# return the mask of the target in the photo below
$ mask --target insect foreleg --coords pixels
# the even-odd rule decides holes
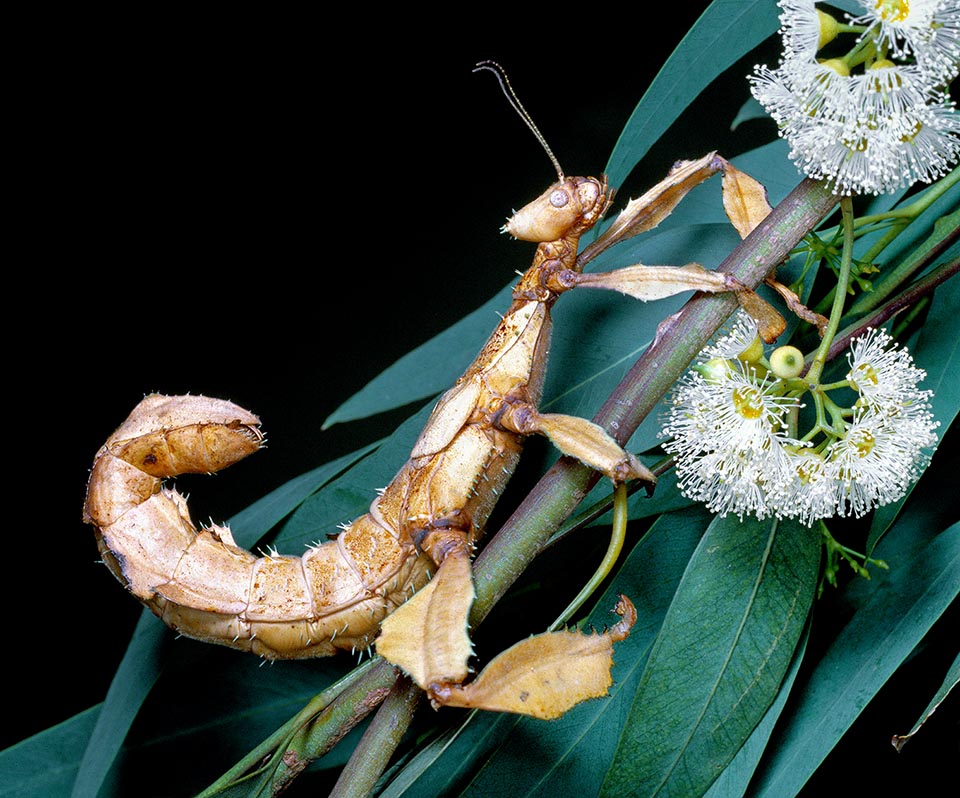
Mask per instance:
[[[599,237],[579,254],[573,267],[550,274],[551,288],[558,291],[580,287],[613,290],[643,301],[659,300],[688,290],[709,293],[733,292],[742,308],[757,321],[760,333],[768,343],[776,339],[786,326],[782,316],[753,290],[730,275],[709,270],[697,263],[675,266],[636,264],[607,272],[582,273],[584,266],[604,251],[632,237],[657,227],[692,189],[716,173],[722,173],[722,198],[727,217],[743,237],[769,212],[764,186],[714,152],[699,159],[677,163],[665,179],[626,206]],[[537,216],[526,208],[508,222],[507,229],[519,237],[524,238]]]
[[[510,406],[500,419],[500,423],[504,428],[524,435],[539,434],[546,436],[566,455],[574,457],[618,483],[640,478],[652,486],[656,481],[655,475],[631,453],[626,451],[604,430],[592,422],[582,418],[563,414],[541,413],[531,404],[518,403]]]

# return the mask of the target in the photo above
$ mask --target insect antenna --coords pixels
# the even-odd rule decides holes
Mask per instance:
[[[564,174],[558,160],[534,122],[532,118],[520,101],[513,89],[505,70],[496,62],[491,60],[484,60],[476,64],[473,73],[485,70],[493,72],[497,78],[504,93],[511,105],[535,136],[549,157],[557,173],[560,182],[564,181]]]

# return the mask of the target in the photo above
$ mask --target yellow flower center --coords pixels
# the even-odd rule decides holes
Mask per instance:
[[[923,125],[921,122],[917,121],[914,125],[911,131],[903,134],[899,139],[904,143],[911,143],[923,129]]]
[[[882,19],[887,22],[901,22],[909,16],[909,0],[877,0],[875,4],[875,9]]]
[[[763,403],[761,394],[756,389],[738,387],[733,392],[732,400],[735,410],[744,418],[750,420],[754,420],[761,417],[763,413]]]
[[[862,429],[854,442],[854,447],[857,454],[862,459],[868,456],[874,448],[876,441],[875,437],[870,433]]]
[[[860,365],[850,376],[849,379],[853,382],[855,387],[859,387],[868,383],[874,386],[878,385],[879,381],[878,373],[874,367],[868,363]]]
[[[822,477],[823,469],[823,462],[821,456],[815,453],[806,451],[800,451],[796,463],[796,470],[800,479],[803,484],[810,484]]]

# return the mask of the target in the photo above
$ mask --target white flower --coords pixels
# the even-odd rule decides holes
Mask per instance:
[[[944,99],[942,93],[928,82],[915,64],[897,65],[890,61],[880,60],[863,73],[851,77],[849,82],[850,108],[866,119],[875,119],[883,115],[896,116],[913,112],[926,106],[942,104]]]
[[[899,500],[919,477],[928,464],[937,440],[935,431],[938,426],[930,410],[932,391],[919,389],[917,385],[925,376],[925,371],[917,367],[906,349],[898,348],[886,331],[872,329],[852,341],[848,355],[849,371],[846,378],[858,394],[853,419],[843,435],[827,445],[822,452],[803,450],[788,452],[797,478],[794,482],[783,481],[769,499],[778,514],[809,524],[821,518],[852,515],[859,517],[876,507]]]
[[[926,377],[925,371],[917,367],[906,348],[899,348],[888,333],[881,329],[869,329],[866,334],[853,340],[847,357],[850,369],[845,377],[858,392],[863,405],[876,407],[890,415],[897,415],[907,408],[926,407],[933,391],[919,391],[916,385]]]
[[[797,398],[783,395],[783,382],[739,358],[746,344],[751,344],[756,330],[749,320],[738,316],[732,330],[702,352],[700,363],[677,384],[661,433],[665,452],[674,455],[678,486],[685,497],[704,503],[712,513],[794,518],[807,525],[832,516],[860,516],[877,507],[901,499],[926,468],[937,442],[936,423],[930,408],[931,391],[919,389],[918,384],[925,376],[905,348],[899,348],[885,330],[871,329],[851,342],[846,380],[823,389],[828,391],[853,389],[858,397],[847,413],[834,406],[834,427],[807,434],[819,444],[788,436],[788,421],[802,406]]]
[[[680,490],[685,496],[705,503],[710,511],[722,514],[754,514],[760,519],[772,513],[766,495],[783,481],[794,477],[783,445],[803,445],[785,435],[785,416],[798,402],[778,394],[779,380],[758,376],[755,370],[740,361],[714,359],[704,364],[709,377],[693,370],[680,382],[673,396],[669,416],[660,436],[673,438],[662,446],[666,452],[677,455],[675,464]]]
[[[889,193],[919,180],[929,182],[946,173],[960,155],[960,119],[949,101],[921,82],[917,70],[890,65],[855,76],[839,74],[828,64],[794,62],[776,71],[760,69],[752,81],[754,97],[765,107],[791,145],[790,158],[810,177],[829,180],[837,193]]]
[[[930,461],[927,450],[935,445],[936,437],[933,430],[937,425],[928,412],[891,416],[874,407],[865,407],[860,410],[844,436],[829,447],[826,453],[826,468],[833,480],[836,514],[861,516],[875,507],[899,500],[919,477]]]
[[[879,43],[877,53],[866,70],[853,74],[845,58],[818,61],[817,50],[822,40],[814,37],[815,4],[801,0],[780,0],[784,54],[778,70],[757,66],[751,80],[751,92],[777,123],[780,133],[791,145],[790,157],[807,176],[829,181],[837,193],[888,193],[917,181],[930,182],[947,172],[960,156],[960,120],[946,90],[946,82],[957,74],[960,49],[960,0],[929,0],[927,10],[919,7],[916,0],[877,0],[868,4],[871,12],[856,20],[870,26]],[[915,63],[896,64],[883,56],[885,46],[895,49],[895,54],[915,56]]]
[[[803,57],[815,55],[817,51],[833,38],[836,32],[826,32],[825,16],[815,8],[815,0],[781,0],[778,5],[781,9],[780,17],[785,57],[789,58],[795,55]]]
[[[960,58],[960,2],[956,0],[858,0],[868,13],[852,19],[854,23],[879,27],[878,44],[889,49],[891,55],[899,59],[913,57],[932,82],[948,82],[957,75]]]
[[[777,516],[794,518],[801,523],[808,525],[819,519],[831,517],[836,514],[835,477],[821,454],[807,448],[788,452],[793,479],[782,481],[767,499]]]
[[[757,362],[763,354],[762,342],[759,337],[757,323],[750,315],[741,309],[735,314],[732,327],[714,343],[706,347],[703,351],[702,356],[708,358],[739,359],[750,362]]]
[[[960,156],[960,117],[954,109],[946,105],[917,107],[915,116],[906,115],[897,120],[899,125],[888,128],[887,134],[892,140],[886,144],[892,160],[885,170],[880,170],[887,185],[899,187],[917,179],[928,183],[947,173]]]

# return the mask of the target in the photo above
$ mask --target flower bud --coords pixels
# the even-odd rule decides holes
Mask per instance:
[[[790,379],[799,376],[803,370],[804,364],[804,358],[802,352],[794,346],[782,346],[775,349],[770,355],[769,360],[771,369],[775,375],[783,379]]]
[[[827,13],[817,9],[817,14],[820,26],[820,33],[817,50],[820,49],[835,39],[838,33],[838,23],[836,19]]]
[[[827,59],[820,62],[821,66],[829,68],[838,74],[844,77],[848,77],[850,74],[850,69],[846,62],[841,58],[835,58],[831,59]]]
[[[751,343],[737,355],[737,358],[743,362],[755,365],[759,364],[764,355],[763,343],[759,335],[756,335]]]
[[[713,383],[717,383],[722,381],[726,377],[730,370],[730,364],[726,359],[718,357],[714,357],[703,363],[694,366],[694,370],[698,372],[707,381]]]

